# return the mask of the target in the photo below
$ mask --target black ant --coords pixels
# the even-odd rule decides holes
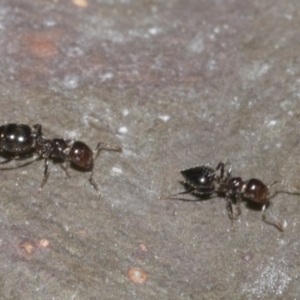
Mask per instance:
[[[49,173],[48,169],[49,163],[51,159],[60,159],[68,165],[64,168],[68,176],[67,169],[70,163],[76,167],[85,171],[90,171],[90,175],[89,180],[93,187],[99,192],[99,187],[93,178],[93,167],[94,161],[99,150],[122,151],[122,149],[118,147],[112,147],[109,145],[99,142],[94,152],[84,143],[80,141],[57,139],[44,139],[42,132],[42,126],[38,124],[31,126],[24,124],[7,124],[0,126],[0,152],[2,152],[9,157],[0,163],[0,165],[6,164],[14,160],[33,158],[31,161],[16,167],[1,169],[0,170],[4,170],[17,168],[25,166],[39,159],[45,159],[45,164],[44,173],[40,189],[40,191],[46,182]]]
[[[271,198],[275,196],[278,192],[276,192],[271,196],[269,188],[280,181],[275,181],[268,186],[258,179],[254,178],[244,181],[243,181],[241,177],[231,177],[231,166],[225,174],[225,164],[221,161],[215,169],[207,166],[198,166],[180,171],[185,180],[181,182],[186,189],[185,191],[164,197],[160,197],[160,199],[175,199],[189,201],[188,199],[183,199],[173,198],[176,196],[189,193],[204,198],[209,198],[215,194],[218,195],[225,195],[227,202],[227,207],[229,216],[232,222],[236,219],[241,212],[240,205],[243,198],[250,203],[256,203],[262,205],[262,219],[267,223],[274,226],[281,231],[283,231],[285,226],[278,222],[273,222],[266,220],[265,213],[266,208],[269,206]],[[238,211],[235,217],[233,213],[232,202],[234,198],[236,200]],[[216,174],[218,170],[220,174]]]

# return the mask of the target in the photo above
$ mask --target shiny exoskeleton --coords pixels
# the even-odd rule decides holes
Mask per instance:
[[[99,189],[98,185],[93,178],[93,166],[94,160],[99,150],[121,151],[121,148],[117,147],[112,147],[103,143],[99,143],[94,151],[93,151],[84,143],[80,141],[57,139],[44,139],[42,132],[42,126],[38,124],[31,126],[24,124],[7,124],[0,126],[0,151],[8,157],[8,158],[0,163],[0,165],[6,164],[13,160],[30,159],[32,160],[17,167],[21,167],[29,164],[36,160],[41,159],[45,159],[45,166],[44,173],[40,189],[42,188],[46,181],[49,173],[48,169],[49,163],[51,159],[59,159],[67,164],[65,171],[67,172],[68,165],[72,164],[78,168],[86,171],[90,171],[89,181],[99,193]],[[8,168],[0,170],[7,170]]]
[[[240,214],[240,204],[242,200],[262,205],[262,219],[267,223],[276,227],[282,231],[284,226],[278,222],[271,222],[266,220],[264,213],[270,202],[270,198],[274,196],[270,194],[270,187],[279,181],[274,181],[271,185],[267,186],[261,180],[254,178],[244,181],[243,181],[241,177],[231,177],[231,168],[229,168],[225,175],[225,165],[221,161],[215,169],[207,166],[198,166],[180,171],[185,180],[181,183],[185,186],[186,190],[182,192],[165,197],[161,197],[161,199],[170,199],[176,196],[189,193],[204,198],[211,197],[215,195],[225,195],[227,202],[227,207],[229,216],[232,221]],[[238,211],[237,216],[234,217],[232,205],[233,200],[236,200]]]
[[[16,156],[20,155],[27,154],[32,151],[35,147],[37,141],[41,135],[41,126],[38,124],[33,126],[29,126],[25,124],[9,124],[0,126],[0,151],[7,152],[11,154],[12,156]]]

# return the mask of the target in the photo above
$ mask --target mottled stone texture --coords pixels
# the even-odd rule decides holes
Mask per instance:
[[[0,299],[86,299],[95,300],[144,299],[298,299],[300,294],[300,216],[300,195],[278,194],[272,201],[268,215],[288,224],[284,234],[261,221],[259,209],[244,206],[235,231],[231,230],[225,199],[219,198],[195,202],[168,201],[158,200],[160,196],[181,191],[179,170],[197,165],[208,164],[215,167],[220,160],[232,163],[234,176],[240,176],[244,179],[256,177],[268,184],[278,179],[300,188],[299,140],[300,86],[299,50],[300,40],[300,4],[298,0],[262,0],[258,1],[216,0],[2,0],[0,4],[0,69],[1,123],[13,122],[31,124],[41,123],[45,137],[83,140],[93,148],[100,141],[123,147],[123,153],[101,152],[95,162],[94,177],[101,187],[102,198],[89,184],[87,174],[71,168],[69,179],[58,162],[50,165],[50,176],[42,191],[38,192],[43,172],[43,162],[39,161],[23,168],[1,172],[0,265]],[[295,187],[278,185],[271,188],[295,191]]]

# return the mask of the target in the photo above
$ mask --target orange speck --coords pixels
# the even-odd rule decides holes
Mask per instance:
[[[88,234],[86,230],[85,229],[81,229],[77,231],[76,234],[77,234],[81,237],[86,237]]]
[[[25,34],[22,38],[22,47],[29,50],[29,53],[36,57],[41,58],[46,58],[55,56],[58,52],[58,49],[56,44],[57,42],[57,36],[56,36],[50,32],[31,32],[27,34]]]
[[[49,247],[50,244],[49,240],[45,239],[42,239],[37,242],[37,247],[42,248],[44,249]]]
[[[72,0],[72,3],[76,6],[84,8],[88,6],[88,2],[85,0]]]
[[[21,243],[20,246],[22,250],[23,248],[23,252],[24,251],[26,255],[32,255],[34,253],[35,249],[34,244],[30,241],[25,241]]]
[[[144,243],[140,243],[138,247],[133,254],[134,257],[136,262],[140,262],[144,260],[146,256],[146,254],[148,251],[148,250],[145,244]]]
[[[148,276],[141,268],[137,267],[132,267],[134,268],[129,269],[127,273],[128,278],[133,282],[138,284],[142,284],[146,281]]]
[[[141,243],[139,246],[139,249],[144,252],[147,252],[148,250],[145,244]]]

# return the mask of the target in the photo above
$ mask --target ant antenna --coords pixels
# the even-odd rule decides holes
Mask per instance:
[[[115,146],[108,144],[100,142],[99,142],[96,147],[96,148],[93,152],[95,157],[94,158],[95,160],[101,150],[114,151],[118,152],[122,152],[122,148],[120,147]]]
[[[286,223],[285,219],[283,223],[280,223],[280,222],[276,220],[273,215],[272,216],[274,220],[275,221],[270,221],[266,219],[265,211],[266,209],[266,205],[264,205],[262,209],[262,214],[261,214],[263,222],[264,222],[269,225],[273,226],[279,230],[279,231],[283,232],[284,230],[287,226],[287,221]]]
[[[281,181],[280,180],[276,180],[268,186],[268,189],[270,189],[273,185],[278,184],[280,184],[284,186],[291,187],[297,190],[296,192],[282,191],[276,191],[268,197],[270,198],[268,199],[274,198],[277,194],[282,193],[297,195],[300,195],[300,193],[297,187],[289,182],[285,180]],[[280,231],[283,232],[287,225],[287,223],[284,219],[284,222],[282,223],[276,220],[276,219],[272,214],[272,219],[273,217],[274,221],[270,221],[266,219],[265,210],[266,212],[266,203],[262,208],[262,220],[269,225],[271,225],[275,227]],[[268,205],[272,204],[271,203],[269,200]]]
[[[278,194],[281,193],[296,195],[300,195],[299,187],[296,186],[285,180],[282,181],[276,180],[267,187],[269,188],[276,184],[281,184],[279,185],[285,186],[289,188],[293,188],[295,190],[294,192],[286,191],[276,191],[268,198],[272,198]]]
[[[179,199],[180,198],[174,198],[175,196],[191,193],[192,193],[196,190],[193,188],[191,189],[189,189],[185,191],[173,194],[167,196],[163,196],[159,197],[159,200],[169,200],[167,199],[179,200]],[[188,201],[191,201],[187,199],[185,199]],[[184,199],[180,199],[181,200],[182,200]]]
[[[300,194],[299,188],[300,188],[299,186],[292,184],[289,182],[285,180],[281,181],[279,183],[284,186],[286,186],[292,188],[296,190],[296,191],[292,193],[296,194],[298,193]]]
[[[21,168],[27,166],[36,161],[42,158],[39,157],[41,156],[35,155],[32,157],[28,157],[25,162],[21,164],[16,166],[0,168],[0,171],[11,170]],[[15,156],[15,157],[7,159],[7,160],[0,162],[0,165],[4,165],[9,163],[10,162],[14,160],[19,161],[17,160],[21,160],[20,157],[21,156]]]
[[[275,181],[269,185],[268,184],[268,189],[269,189],[274,185],[278,183],[282,183],[278,180]]]

